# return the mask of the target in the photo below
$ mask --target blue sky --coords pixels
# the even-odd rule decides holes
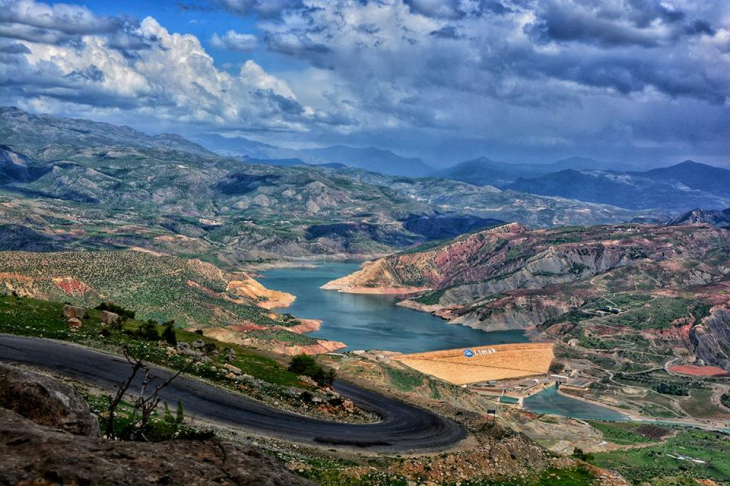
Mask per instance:
[[[504,161],[547,162],[563,157],[578,156],[640,164],[657,164],[692,159],[720,165],[730,164],[730,4],[722,0],[360,0],[227,0],[42,2],[37,0],[0,0],[0,104],[18,106],[26,110],[127,124],[152,133],[166,131],[184,134],[218,133],[292,147],[322,146],[337,143],[388,148],[442,167],[481,155]]]

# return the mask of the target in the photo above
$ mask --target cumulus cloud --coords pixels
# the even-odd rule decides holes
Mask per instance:
[[[253,50],[257,47],[258,39],[255,35],[242,33],[239,33],[233,30],[229,30],[224,35],[220,36],[215,33],[212,36],[210,41],[212,46],[222,49],[233,51],[245,52]]]
[[[13,15],[4,10],[2,18],[20,25],[47,29],[74,35],[84,33],[71,42],[58,42],[58,38],[42,36],[29,40],[22,36],[0,34],[11,38],[0,41],[0,97],[3,101],[28,106],[41,106],[51,111],[72,111],[75,104],[81,111],[93,108],[98,115],[116,113],[120,110],[138,114],[140,118],[151,120],[218,126],[232,126],[278,130],[306,130],[326,116],[300,103],[286,82],[268,73],[252,60],[245,61],[236,75],[216,68],[214,60],[203,48],[196,36],[171,33],[149,16],[129,33],[145,47],[134,51],[135,45],[127,43],[123,47],[113,20],[97,17],[87,9],[68,6],[53,6],[23,1],[13,5]],[[242,35],[230,32],[224,37],[233,42],[241,41]],[[65,20],[67,26],[55,25]]]
[[[258,23],[267,49],[310,63],[311,69],[290,77],[300,90],[312,90],[309,79],[327,78],[327,93],[318,99],[321,107],[359,119],[362,128],[382,134],[384,130],[436,129],[443,137],[468,134],[485,138],[509,136],[524,143],[571,142],[593,136],[627,144],[632,136],[659,139],[664,135],[642,124],[655,124],[660,112],[672,117],[688,111],[676,107],[706,106],[692,116],[729,119],[726,108],[730,103],[730,5],[723,1],[655,0],[381,0],[375,1],[309,0],[297,8],[294,2],[282,2]],[[685,138],[693,143],[707,138],[706,123]],[[247,1],[248,8],[235,10],[240,15],[256,15]],[[579,127],[571,122],[578,119],[584,120]],[[620,113],[606,107],[621,106]]]

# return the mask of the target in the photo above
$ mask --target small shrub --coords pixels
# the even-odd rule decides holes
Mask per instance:
[[[302,354],[292,357],[288,370],[292,372],[301,375],[308,376],[321,386],[331,386],[336,376],[335,370],[326,370],[320,365],[319,365],[314,357],[309,355]]]
[[[160,336],[157,327],[158,327],[154,321],[146,321],[137,329],[136,334],[138,338],[150,341],[156,341],[160,339]]]
[[[161,337],[163,340],[172,346],[177,346],[177,341],[176,334],[174,328],[174,321],[167,321],[164,325]]]

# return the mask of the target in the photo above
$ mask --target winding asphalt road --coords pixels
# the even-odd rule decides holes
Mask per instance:
[[[346,424],[313,419],[275,409],[241,396],[181,375],[159,394],[162,399],[172,404],[182,401],[187,415],[245,429],[257,434],[288,439],[294,441],[335,447],[358,448],[388,452],[422,452],[443,450],[467,437],[465,430],[455,422],[432,413],[342,381],[336,381],[335,388],[341,395],[349,398],[358,405],[382,415],[381,422],[366,424]],[[0,334],[0,361],[15,362],[34,366],[106,389],[112,389],[129,376],[130,366],[123,358],[56,341]],[[155,368],[155,375],[163,380],[170,376],[169,372]]]

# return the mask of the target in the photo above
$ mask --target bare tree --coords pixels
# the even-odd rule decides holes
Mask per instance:
[[[142,360],[131,357],[129,350],[126,346],[123,350],[123,355],[132,368],[129,377],[119,384],[114,395],[108,397],[108,405],[105,417],[97,413],[107,424],[106,437],[110,439],[147,440],[144,434],[148,430],[150,418],[160,402],[159,392],[168,386],[183,372],[189,368],[187,366],[157,385],[148,393],[148,389],[157,378],[151,372],[150,368],[144,365]],[[144,370],[144,376],[142,380],[140,393],[134,401],[131,423],[119,434],[115,431],[117,411],[123,401],[140,370]]]

